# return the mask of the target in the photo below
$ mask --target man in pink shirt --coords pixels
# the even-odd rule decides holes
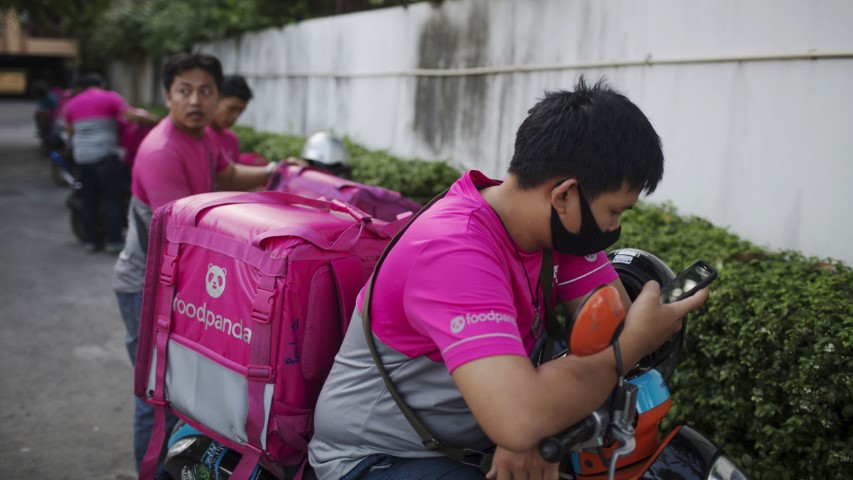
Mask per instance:
[[[494,453],[487,479],[556,479],[558,465],[545,462],[538,453],[537,443],[581,420],[603,403],[617,382],[617,369],[612,351],[586,357],[567,356],[536,366],[529,357],[542,329],[544,294],[539,283],[543,255],[554,253],[557,298],[573,312],[587,292],[602,284],[613,284],[631,304],[603,251],[618,239],[621,213],[634,205],[642,192],[653,192],[663,175],[663,157],[659,137],[645,116],[632,102],[602,82],[590,86],[581,78],[573,91],[550,92],[532,108],[517,132],[515,150],[506,179],[497,182],[476,171],[468,172],[452,186],[446,195],[413,221],[378,268],[371,296],[371,334],[382,362],[406,403],[439,441],[477,451]],[[483,479],[482,471],[427,448],[388,392],[367,347],[361,315],[366,308],[363,290],[346,336],[316,405],[314,435],[309,446],[309,460],[319,479]],[[660,304],[658,284],[649,282],[631,306],[620,340],[622,357],[628,368],[656,349],[681,328],[681,317],[704,303],[708,291],[674,304]]]
[[[169,114],[144,139],[138,149],[133,167],[131,204],[128,212],[129,224],[124,250],[120,254],[115,266],[113,285],[127,331],[126,344],[131,361],[135,361],[143,289],[149,225],[153,211],[164,204],[191,195],[219,190],[248,190],[265,184],[275,165],[270,163],[271,168],[233,164],[209,128],[220,99],[220,88],[223,77],[219,60],[210,55],[181,53],[172,57],[164,66],[163,83]],[[140,399],[136,399],[134,426],[134,452],[138,467],[149,441],[153,424],[153,409]],[[165,475],[161,462],[158,471]]]
[[[256,161],[250,162],[242,161],[239,145],[239,139],[231,129],[245,109],[254,95],[242,75],[228,75],[224,77],[221,97],[212,122],[210,128],[229,158],[233,162],[260,165],[266,165],[267,160],[258,155],[250,157]]]
[[[81,214],[85,246],[90,252],[102,247],[98,226],[103,222],[107,250],[111,253],[118,253],[123,246],[122,232],[125,201],[127,193],[128,173],[122,161],[118,127],[120,122],[126,119],[137,120],[129,110],[126,102],[118,93],[106,90],[104,80],[98,73],[89,73],[81,79],[83,90],[68,101],[63,112],[72,148],[73,156],[81,184]]]

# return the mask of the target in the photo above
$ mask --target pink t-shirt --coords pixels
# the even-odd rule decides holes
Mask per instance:
[[[239,147],[239,139],[233,131],[227,128],[220,130],[218,130],[212,127],[208,127],[211,133],[217,140],[222,149],[223,149],[231,162],[238,162],[240,154]]]
[[[64,107],[63,113],[67,123],[72,125],[77,122],[87,120],[103,118],[120,119],[128,107],[123,98],[116,92],[94,88],[88,88],[68,100]]]
[[[73,135],[71,141],[75,159],[79,164],[91,164],[111,155],[119,155],[118,123],[122,118],[128,107],[122,97],[115,92],[94,88],[88,88],[70,99],[64,109],[64,117],[66,121],[73,129]]]
[[[138,149],[133,167],[132,182],[132,194],[153,210],[166,203],[191,195],[213,191],[215,186],[215,175],[230,165],[230,161],[208,128],[202,138],[193,137],[179,130],[172,122],[171,117],[167,116],[147,134]]]
[[[484,357],[507,354],[527,356],[535,344],[536,336],[533,331],[534,303],[542,308],[542,293],[539,282],[542,252],[522,252],[505,231],[498,216],[480,195],[478,188],[498,184],[477,171],[469,171],[453,185],[445,198],[435,204],[410,226],[386,258],[379,271],[372,300],[371,319],[374,333],[384,344],[410,358],[423,355],[434,361],[443,361],[451,373],[459,365]],[[554,261],[558,268],[556,295],[562,301],[581,297],[596,287],[618,278],[603,252],[585,257],[555,254]],[[363,311],[363,289],[358,300],[359,310]]]

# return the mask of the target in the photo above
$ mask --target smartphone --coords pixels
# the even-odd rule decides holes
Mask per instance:
[[[702,260],[699,260],[662,287],[660,297],[662,303],[670,303],[684,299],[694,294],[711,283],[717,277],[717,273],[709,264]]]

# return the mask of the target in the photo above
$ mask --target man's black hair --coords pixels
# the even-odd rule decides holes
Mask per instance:
[[[637,106],[620,93],[614,90],[602,78],[590,87],[581,75],[573,91],[548,92],[528,113],[517,132],[514,153],[508,171],[517,177],[521,188],[533,188],[545,182],[571,178],[576,178],[587,198],[592,200],[602,193],[619,190],[625,181],[633,188],[649,193],[654,191],[663,174],[663,156],[660,139],[647,118]]]
[[[106,87],[106,82],[103,76],[96,72],[90,72],[83,75],[80,79],[80,84],[82,88],[96,87],[101,88]]]
[[[188,53],[182,52],[174,55],[167,61],[164,67],[163,80],[163,85],[166,90],[170,90],[175,77],[184,72],[197,68],[204,70],[212,76],[217,87],[221,92],[223,81],[223,76],[221,64],[215,56],[201,53]]]
[[[226,75],[224,78],[221,90],[221,97],[236,97],[248,102],[253,98],[253,94],[244,77],[240,75]]]

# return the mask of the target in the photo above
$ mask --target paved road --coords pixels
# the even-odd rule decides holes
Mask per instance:
[[[123,327],[110,285],[112,268],[115,258],[104,253],[86,254],[72,235],[64,202],[67,191],[51,181],[47,159],[38,154],[32,119],[33,102],[0,99],[0,479],[93,479],[128,480],[136,477],[131,450],[132,372],[123,343]]]

